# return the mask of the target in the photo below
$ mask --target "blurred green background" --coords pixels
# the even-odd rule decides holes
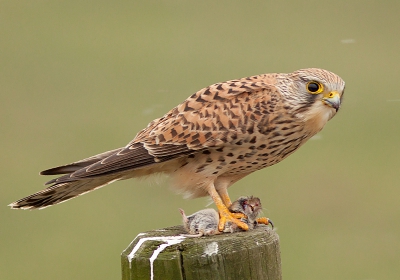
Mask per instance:
[[[197,90],[216,82],[269,72],[291,72],[300,68],[319,67],[335,72],[347,82],[343,108],[319,135],[282,163],[255,173],[235,184],[230,190],[231,198],[253,194],[261,197],[265,209],[264,214],[274,220],[281,240],[284,279],[398,279],[400,272],[400,123],[399,56],[400,44],[400,1],[293,1],[4,1],[0,2],[0,48],[1,180],[0,279],[120,279],[120,254],[139,232],[180,224],[179,206],[190,213],[205,207],[208,199],[186,200],[170,191],[162,180],[119,182],[90,194],[41,211],[10,210],[6,205],[43,188],[42,184],[49,179],[38,175],[41,170],[78,160],[125,144],[153,119],[161,116]]]

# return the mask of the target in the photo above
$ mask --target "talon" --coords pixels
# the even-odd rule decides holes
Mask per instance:
[[[268,219],[270,218],[263,217],[262,218],[258,218],[257,221],[257,223],[262,224],[268,225],[270,224],[272,228],[273,229],[274,229],[274,225],[272,221],[273,220]]]
[[[225,227],[226,222],[230,222],[237,225],[240,228],[246,231],[249,229],[248,225],[245,223],[239,220],[241,218],[246,216],[240,213],[230,213],[228,209],[220,208],[219,211],[220,218],[218,226],[219,231],[223,231]]]
[[[208,192],[213,200],[218,210],[220,218],[218,225],[218,229],[221,233],[223,231],[227,222],[230,222],[234,224],[238,227],[246,231],[250,228],[248,225],[239,219],[243,217],[247,217],[241,213],[231,213],[227,207],[232,203],[226,191],[222,193],[222,199],[216,190],[213,184],[209,184]]]
[[[231,216],[237,219],[243,219],[241,218],[247,219],[247,216],[245,214],[241,213],[234,213],[230,212]]]

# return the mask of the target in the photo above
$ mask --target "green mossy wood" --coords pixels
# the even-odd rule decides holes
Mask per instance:
[[[158,279],[167,280],[197,280],[201,279],[220,280],[232,279],[273,280],[282,279],[279,240],[278,234],[266,226],[260,224],[256,229],[246,232],[228,233],[212,236],[196,238],[185,238],[178,235],[184,232],[182,225],[139,234],[123,252],[121,256],[122,266],[122,280]]]

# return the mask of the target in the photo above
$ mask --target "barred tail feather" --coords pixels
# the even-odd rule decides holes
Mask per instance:
[[[8,205],[13,209],[43,209],[50,206],[61,203],[84,194],[102,187],[113,182],[119,179],[114,177],[108,176],[110,177],[105,177],[85,179],[64,183],[56,184],[49,187],[26,197],[16,201]]]

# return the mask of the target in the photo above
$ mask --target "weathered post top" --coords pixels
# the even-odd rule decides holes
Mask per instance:
[[[197,280],[201,279],[220,280],[230,279],[235,280],[249,279],[254,280],[277,280],[282,279],[279,240],[278,234],[267,226],[259,225],[255,229],[246,232],[228,233],[212,236],[193,238],[180,236],[184,231],[183,226],[178,226],[140,233],[122,253],[121,257],[122,265],[122,280],[158,279],[167,280]]]

